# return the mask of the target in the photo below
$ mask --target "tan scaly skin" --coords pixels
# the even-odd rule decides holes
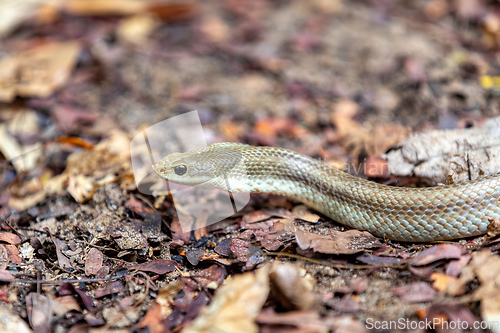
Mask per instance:
[[[368,231],[377,236],[399,241],[416,242],[427,242],[463,238],[484,234],[491,220],[500,218],[500,174],[465,183],[427,188],[407,188],[388,186],[365,180],[351,175],[311,158],[286,149],[267,147],[257,147],[235,143],[218,143],[203,149],[184,153],[173,153],[159,161],[152,167],[160,176],[172,182],[186,185],[212,187],[235,192],[253,192],[283,195],[300,201],[338,222],[350,227]]]

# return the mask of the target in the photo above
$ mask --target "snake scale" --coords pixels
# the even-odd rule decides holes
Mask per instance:
[[[340,223],[350,227],[368,231],[377,236],[399,241],[414,242],[427,242],[463,238],[484,234],[491,220],[500,218],[500,174],[490,176],[477,180],[464,183],[424,188],[408,188],[383,185],[353,176],[310,157],[302,155],[286,149],[269,147],[258,147],[235,143],[217,143],[201,149],[184,153],[172,153],[159,161],[152,167],[160,176],[175,183],[217,188],[234,192],[266,193],[282,195],[298,200]]]

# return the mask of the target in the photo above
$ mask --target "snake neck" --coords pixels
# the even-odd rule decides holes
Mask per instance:
[[[241,159],[237,159],[237,163],[229,163],[223,167],[219,176],[214,178],[214,186],[236,192],[262,193],[283,195],[304,203],[319,211],[331,217],[344,220],[343,216],[336,216],[336,209],[325,209],[325,202],[333,203],[331,197],[343,198],[349,197],[349,193],[344,193],[341,183],[349,179],[350,181],[371,183],[348,174],[312,158],[285,149],[269,147],[249,147],[241,150]]]

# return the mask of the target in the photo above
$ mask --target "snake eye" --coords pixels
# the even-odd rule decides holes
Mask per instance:
[[[180,166],[176,166],[174,169],[175,174],[176,174],[180,176],[184,175],[187,171],[187,169],[186,165],[178,165]]]

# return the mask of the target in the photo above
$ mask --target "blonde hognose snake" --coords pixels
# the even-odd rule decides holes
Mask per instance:
[[[377,236],[399,241],[426,242],[469,237],[485,233],[491,220],[500,218],[500,174],[460,184],[423,188],[408,188],[388,186],[369,181],[353,176],[314,159],[285,149],[268,147],[257,147],[235,143],[217,143],[203,149],[182,153],[173,153],[159,161],[152,167],[160,176],[175,183],[217,188],[234,192],[253,192],[283,195],[300,201],[338,222],[350,227],[368,231]]]

